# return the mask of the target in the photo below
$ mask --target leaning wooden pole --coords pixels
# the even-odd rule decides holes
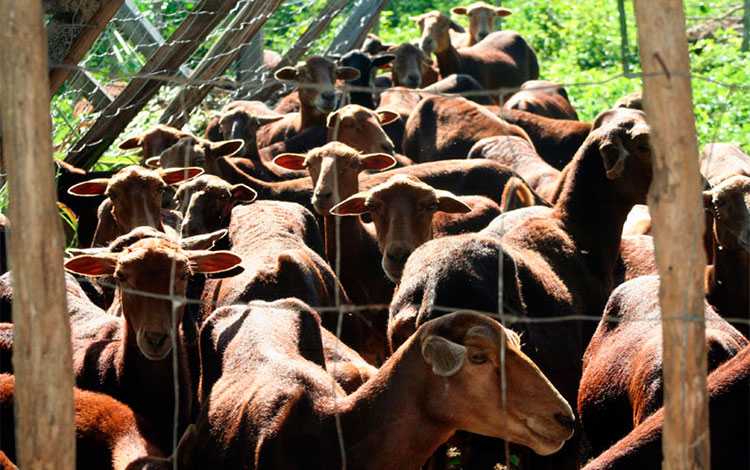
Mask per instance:
[[[46,35],[43,24],[44,17],[40,0],[0,0],[0,68],[3,72],[0,82],[0,102],[3,124],[3,148],[9,186],[11,231],[10,238],[10,256],[14,294],[13,316],[14,326],[13,364],[16,376],[15,399],[17,465],[24,469],[54,469],[73,470],[75,466],[75,443],[72,358],[62,262],[64,247],[62,229],[56,203],[49,106],[49,88]]]
[[[634,0],[643,73],[643,99],[645,112],[652,129],[652,139],[654,176],[649,197],[657,265],[661,276],[660,297],[663,327],[663,356],[665,421],[663,439],[664,469],[675,470],[710,469],[710,455],[706,378],[705,327],[703,318],[705,254],[702,244],[703,222],[698,152],[683,5],[682,0]]]

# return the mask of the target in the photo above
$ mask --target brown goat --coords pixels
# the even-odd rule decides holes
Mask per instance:
[[[647,205],[642,204],[638,204],[633,207],[628,216],[623,227],[623,236],[636,235],[651,235],[651,220],[649,208]]]
[[[345,144],[362,153],[375,153],[382,152],[388,154],[392,154],[394,150],[394,144],[385,132],[384,127],[399,119],[399,113],[385,109],[371,110],[358,105],[352,104],[343,107],[329,114],[327,120],[328,142],[337,141]]]
[[[74,388],[76,443],[76,470],[168,470],[172,468],[172,459],[163,457],[162,452],[146,439],[140,429],[144,426],[143,420],[124,404],[104,394]],[[0,449],[7,453],[8,460],[15,460],[14,411],[14,376],[0,373]],[[185,449],[178,445],[177,456]],[[0,458],[0,469],[3,463]]]
[[[578,410],[581,422],[594,454],[598,455],[626,435],[662,406],[664,385],[662,374],[662,340],[661,313],[659,305],[659,276],[645,276],[626,282],[613,292],[604,311],[604,315],[583,356],[583,368],[578,397]],[[704,313],[706,321],[706,348],[709,372],[737,354],[748,342],[739,332],[717,314],[708,304],[704,304]]]
[[[149,158],[160,155],[166,149],[174,144],[181,138],[190,135],[174,127],[158,124],[148,131],[129,138],[120,143],[119,148],[125,150],[131,150],[141,148],[143,161]]]
[[[579,120],[577,113],[570,103],[567,92],[563,86],[557,83],[543,80],[530,80],[521,85],[520,90],[512,95],[502,106],[507,109],[516,109],[525,111],[555,119]]]
[[[391,304],[388,335],[394,349],[413,333],[417,326],[441,313],[435,308],[470,308],[486,312],[498,311],[499,257],[502,252],[503,310],[514,314],[535,317],[563,316],[575,314],[598,318],[612,289],[623,223],[632,205],[644,202],[651,178],[651,159],[648,128],[641,113],[599,121],[604,124],[592,132],[575,157],[557,202],[548,216],[527,218],[498,238],[490,238],[486,232],[438,239],[426,243],[413,252],[406,264],[399,287]],[[525,333],[527,352],[568,400],[576,400],[581,369],[580,360],[593,329],[588,321],[568,321],[551,324],[518,323]],[[578,443],[576,439],[549,463],[536,462],[527,468],[539,468],[551,464],[553,468],[578,468]],[[497,455],[486,457],[496,463]]]
[[[181,231],[182,236],[189,236],[212,232],[228,227],[232,206],[240,202],[252,202],[257,196],[257,192],[242,184],[232,185],[217,176],[209,175],[202,175],[180,185],[175,196],[178,203],[178,210],[183,216]]]
[[[331,213],[335,215],[358,215],[369,212],[375,225],[377,245],[382,255],[381,266],[391,281],[398,283],[407,258],[418,246],[433,238],[433,217],[437,211],[448,213],[467,213],[473,209],[448,191],[437,190],[411,177],[404,175],[396,175],[384,183],[349,197],[332,208]]]
[[[98,211],[99,219],[91,246],[105,246],[118,237],[140,226],[148,226],[164,232],[165,227],[162,221],[164,215],[171,215],[168,210],[166,214],[161,213],[162,196],[168,184],[174,184],[201,174],[204,170],[194,167],[150,170],[137,166],[128,166],[109,178],[92,179],[75,185],[68,189],[69,193],[81,196],[93,196],[104,195],[108,197],[101,204]]]
[[[539,75],[539,68],[535,51],[520,34],[512,31],[500,31],[491,33],[481,41],[473,46],[457,49],[451,43],[449,28],[463,33],[463,28],[459,26],[448,17],[435,10],[410,19],[419,24],[421,32],[420,48],[430,56],[434,51],[441,77],[457,73],[472,75],[486,90],[496,90],[499,96],[512,93],[513,89],[519,87],[528,80],[537,79]]]
[[[707,145],[702,149],[700,161],[701,173],[708,181],[711,186],[715,186],[729,177],[736,175],[742,175],[750,177],[750,157],[737,145],[726,143],[716,143]]]
[[[482,106],[461,97],[432,96],[422,100],[410,115],[406,123],[403,144],[403,153],[416,162],[423,162],[456,158],[465,158],[475,143],[484,138],[499,135],[515,135],[531,142],[530,138],[522,128],[504,121]]]
[[[713,226],[710,230],[713,234],[713,264],[708,266],[706,272],[706,299],[724,317],[740,317],[746,320],[750,318],[750,233],[750,176],[737,175],[728,178],[703,193],[705,209],[713,215]],[[750,332],[750,326],[746,321],[735,326],[746,335]]]
[[[747,443],[750,439],[747,424],[750,420],[750,347],[745,347],[741,352],[709,374],[707,381],[709,410],[709,421],[711,448],[711,468],[719,469],[750,468],[750,457],[747,451]],[[586,465],[583,470],[660,470],[662,466],[662,435],[664,420],[663,408],[642,423],[625,437],[593,461]]]
[[[433,63],[432,59],[420,48],[410,43],[404,43],[400,45],[389,48],[388,53],[395,56],[391,66],[392,87],[397,87],[402,86],[407,88],[416,89],[427,85],[423,83],[425,74]]]
[[[471,3],[468,7],[455,7],[451,9],[451,13],[459,16],[464,15],[469,17],[469,26],[467,32],[456,36],[452,41],[453,45],[457,48],[473,46],[482,40],[495,30],[495,19],[498,17],[506,17],[511,15],[512,11],[506,8],[494,6],[482,1]]]
[[[247,145],[241,149],[240,156],[252,156],[252,153],[257,152],[257,146],[255,140],[255,134],[261,126],[280,119],[283,115],[277,113],[266,106],[264,102],[238,100],[231,102],[224,106],[208,123],[204,135],[206,139],[216,142],[225,140],[240,139],[245,140]]]
[[[300,109],[299,113],[286,114],[283,119],[262,127],[257,134],[257,144],[259,149],[277,142],[286,140],[307,128],[318,125],[325,125],[327,115],[337,107],[337,95],[334,89],[335,80],[353,80],[359,77],[359,72],[355,69],[348,67],[339,67],[332,61],[321,56],[313,55],[295,67],[284,67],[275,73],[276,79],[295,83],[299,85],[299,95]]]
[[[492,319],[468,312],[456,312],[423,325],[378,371],[376,376],[347,397],[320,365],[320,337],[311,334],[317,321],[315,313],[297,302],[283,301],[217,310],[206,322],[201,332],[201,343],[212,368],[220,366],[220,372],[205,398],[198,418],[194,451],[189,460],[195,469],[208,467],[264,469],[338,468],[342,462],[336,423],[338,419],[344,439],[345,462],[348,468],[417,470],[433,451],[459,428],[506,439],[528,446],[541,454],[553,453],[571,436],[573,416],[569,406],[534,364],[520,351],[518,338]],[[506,392],[500,384],[509,384]]]
[[[66,283],[68,307],[70,314],[73,348],[73,360],[77,386],[84,389],[106,393],[128,405],[148,423],[153,434],[147,437],[164,452],[170,448],[175,403],[172,361],[172,355],[177,354],[178,371],[180,431],[184,430],[189,419],[191,394],[185,352],[180,333],[176,333],[177,341],[174,345],[170,333],[174,334],[173,314],[180,323],[184,307],[178,307],[175,313],[170,299],[146,297],[137,292],[145,292],[162,296],[185,297],[188,275],[195,273],[221,272],[232,268],[242,260],[232,252],[188,251],[164,238],[142,238],[119,252],[104,251],[96,254],[80,255],[65,262],[66,270],[80,274],[94,276],[114,276],[117,287],[117,297],[108,314],[93,305],[74,281]],[[122,315],[118,319],[112,313]]]

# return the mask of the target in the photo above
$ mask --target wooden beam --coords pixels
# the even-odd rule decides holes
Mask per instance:
[[[59,63],[51,64],[53,67],[50,72],[49,78],[50,90],[50,98],[51,100],[73,71],[75,66],[78,64],[94,43],[110,20],[120,8],[123,4],[123,0],[102,0],[100,7],[90,20],[83,26],[81,31],[72,44],[67,54]]]
[[[327,54],[344,54],[353,49],[360,47],[370,30],[378,19],[380,14],[390,1],[388,0],[362,0],[354,9],[339,33],[334,39],[328,49]]]
[[[64,246],[61,222],[56,203],[49,106],[49,77],[47,65],[47,48],[41,0],[0,0],[0,68],[4,77],[0,81],[0,98],[4,127],[3,147],[9,187],[11,232],[10,255],[14,295],[13,304],[16,438],[18,467],[26,469],[53,470],[73,470],[75,466],[75,439],[72,358],[69,321],[66,306],[65,282],[62,263]]]
[[[187,83],[178,93],[163,113],[160,119],[160,123],[179,128],[186,123],[192,111],[205,97],[215,85],[212,80],[222,75],[238,56],[243,44],[251,40],[255,34],[259,32],[271,15],[281,4],[283,0],[247,1],[230,23],[217,41],[206,54],[189,78]]]
[[[654,173],[649,196],[657,266],[661,277],[660,298],[663,326],[663,360],[665,417],[663,438],[664,470],[709,470],[710,456],[706,378],[705,326],[703,320],[705,256],[702,240],[704,222],[697,141],[693,109],[690,70],[683,4],[682,0],[635,0],[635,7],[641,60],[643,67],[643,94],[644,108],[652,130],[653,167]]]
[[[304,55],[333,20],[342,10],[349,0],[329,0],[316,18],[307,29],[303,35],[296,41],[284,55],[278,65],[270,72],[269,76],[272,77],[277,70],[286,66],[295,65]],[[281,88],[283,84],[273,79],[270,84],[259,89],[255,92],[250,94],[249,100],[254,100],[264,101],[270,98],[272,94]],[[263,83],[262,75],[257,78],[257,83]]]
[[[95,111],[100,110],[112,103],[114,98],[90,73],[85,70],[78,70],[69,80],[69,87],[77,91],[79,96],[82,95],[93,105]]]
[[[143,13],[134,2],[133,0],[125,0],[124,4],[116,14],[112,25],[134,44],[136,50],[145,56],[147,59],[153,54],[164,44],[165,40],[157,28],[145,18]],[[179,76],[188,77],[191,71],[184,65],[178,69]],[[158,6],[154,4],[154,9]]]
[[[98,119],[65,159],[69,163],[85,169],[90,168],[115,140],[130,122],[176,71],[195,51],[206,37],[236,4],[238,0],[202,0],[165,43],[150,57],[137,78],[133,78],[122,92],[118,95],[113,103],[104,110]],[[155,78],[144,78],[152,74]]]

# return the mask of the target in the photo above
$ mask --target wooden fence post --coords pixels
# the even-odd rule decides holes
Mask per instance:
[[[628,50],[627,23],[624,0],[618,0],[618,6],[621,41],[621,58],[623,73],[627,75],[629,72]]]
[[[653,168],[654,172],[649,198],[657,264],[661,278],[660,299],[663,327],[663,358],[665,418],[663,436],[664,470],[706,470],[710,468],[710,454],[706,378],[705,327],[703,319],[705,254],[702,244],[704,222],[690,71],[683,5],[682,0],[634,0],[642,65],[644,109],[652,129]]]
[[[292,66],[296,64],[313,44],[313,43],[330,24],[348,2],[348,0],[329,0],[325,6],[305,32],[289,49],[284,55],[278,65],[270,72],[269,76],[272,77],[275,72],[285,66]],[[261,88],[249,94],[248,100],[255,100],[264,101],[270,98],[272,94],[281,88],[282,84],[273,79],[270,84]],[[257,77],[257,82],[261,83],[261,77]]]
[[[3,147],[10,192],[11,250],[10,255],[14,293],[13,317],[14,325],[13,363],[15,374],[15,403],[17,463],[20,468],[38,470],[73,470],[75,466],[75,443],[72,356],[62,260],[64,247],[61,223],[57,208],[52,156],[51,125],[49,110],[49,76],[47,66],[47,48],[41,0],[1,0],[0,6],[0,66],[4,74],[0,82],[0,102],[4,125]]]
[[[271,15],[281,4],[283,0],[267,0],[263,1],[248,1],[235,16],[217,41],[206,54],[190,76],[185,87],[181,89],[162,114],[160,123],[180,128],[188,121],[191,112],[205,97],[215,85],[211,80],[223,74],[239,54],[243,44],[247,43],[260,30]]]

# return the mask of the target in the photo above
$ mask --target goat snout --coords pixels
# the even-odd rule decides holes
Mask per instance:
[[[418,88],[421,83],[421,78],[419,75],[415,74],[409,74],[406,79],[406,82],[409,88]]]
[[[479,31],[477,35],[479,40],[481,41],[482,40],[486,37],[488,36],[489,32],[487,31]]]
[[[574,416],[569,414],[561,413],[555,414],[555,419],[565,428],[572,432],[574,430],[576,421]]]
[[[138,344],[139,348],[145,357],[150,360],[160,360],[165,358],[171,349],[171,340],[169,334],[160,332],[144,332],[138,335]]]
[[[431,37],[427,37],[421,40],[420,47],[428,56],[436,49],[436,44],[433,38]]]
[[[408,258],[411,252],[409,250],[397,248],[398,249],[389,250],[386,255],[387,258],[390,263],[400,266],[404,264]]]

